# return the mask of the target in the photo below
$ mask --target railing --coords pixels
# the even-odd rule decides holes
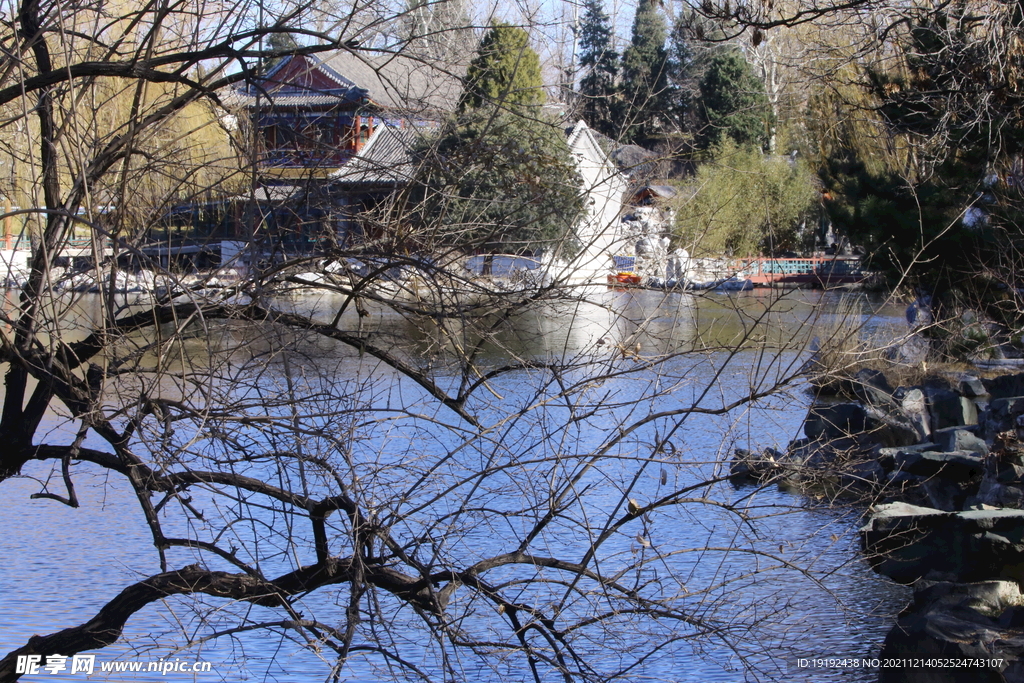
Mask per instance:
[[[820,256],[803,258],[753,258],[734,260],[734,268],[755,281],[762,280],[767,282],[785,280],[811,280],[825,278],[855,278],[863,275],[859,257],[845,257]]]
[[[31,250],[31,240],[28,234],[23,233],[18,235],[9,234],[0,236],[0,249],[5,250]],[[67,240],[64,246],[67,249],[88,249],[92,247],[93,243],[93,237],[75,237]],[[103,250],[109,249],[112,245],[111,239],[102,239],[100,245]]]

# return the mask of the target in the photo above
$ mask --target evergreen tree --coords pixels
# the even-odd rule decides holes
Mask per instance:
[[[560,124],[546,120],[539,107],[544,101],[539,58],[531,48],[525,30],[496,22],[483,40],[467,74],[467,86],[460,103],[459,117],[432,146],[421,150],[423,177],[410,188],[415,223],[419,223],[441,245],[456,246],[464,250],[532,254],[542,250],[572,251],[572,229],[583,208],[581,183]]]
[[[281,52],[295,50],[300,46],[292,34],[288,33],[271,33],[266,41],[266,49]],[[265,70],[269,71],[288,56],[279,56],[271,58],[266,61]]]
[[[494,22],[478,48],[478,53],[469,66],[466,78],[466,85],[459,108],[460,112],[492,104],[505,108],[529,107],[542,105],[546,98],[542,81],[539,56],[529,45],[529,36],[524,29],[502,22]]]
[[[670,102],[668,80],[668,56],[665,46],[667,35],[666,22],[659,10],[659,0],[641,0],[634,18],[631,43],[623,55],[623,79],[624,109],[620,114],[620,135],[623,140],[648,145],[655,141],[665,126]]]
[[[701,100],[699,110],[702,126],[697,135],[698,148],[708,149],[720,144],[728,137],[740,146],[750,145],[762,148],[767,144],[771,121],[771,112],[763,83],[755,74],[739,49],[729,48],[716,52],[711,58],[699,86]]]
[[[602,134],[613,136],[616,132],[613,108],[616,91],[615,81],[618,71],[618,55],[612,47],[612,31],[609,18],[604,12],[601,0],[584,0],[585,9],[580,32],[580,66],[587,71],[580,82],[579,93],[582,99],[581,113],[588,125]]]
[[[708,66],[711,57],[719,48],[720,42],[726,40],[727,36],[721,25],[708,19],[691,9],[684,9],[679,16],[669,38],[669,57],[670,111],[675,126],[681,131],[688,134],[689,144],[692,144],[692,136],[703,127],[703,122],[701,113],[699,85]]]

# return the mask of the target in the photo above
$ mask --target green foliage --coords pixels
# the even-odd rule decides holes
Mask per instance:
[[[530,48],[527,32],[508,24],[495,23],[481,42],[477,56],[471,63],[457,121],[453,121],[437,142],[421,151],[423,174],[410,191],[418,232],[440,243],[469,251],[524,253],[552,249],[572,250],[572,228],[583,207],[582,186],[561,127],[540,117],[539,107],[544,100],[538,55]]]
[[[698,255],[718,255],[730,252],[738,256],[777,253],[798,248],[802,237],[799,228],[801,222],[814,213],[819,195],[813,173],[802,162],[792,163],[787,158],[767,157],[759,150],[751,147],[737,147],[728,139],[715,153],[712,161],[701,166],[694,178],[693,190],[678,209],[676,232],[678,242],[692,253]]]
[[[489,116],[483,111],[475,111],[457,125],[424,153],[426,171],[420,183],[415,184],[413,203],[420,234],[430,234],[439,244],[455,246],[467,251],[490,251],[506,253],[534,253],[544,250],[573,251],[572,229],[583,208],[582,182],[576,170],[562,129],[557,125],[507,112]]]
[[[753,71],[741,52],[734,47],[715,51],[711,57],[699,86],[701,102],[700,111],[703,125],[697,136],[698,147],[707,150],[722,144],[727,138],[739,145],[753,145],[763,148],[767,143],[772,121],[772,114],[763,84]]]
[[[705,123],[702,114],[699,85],[707,69],[710,57],[720,49],[720,41],[727,40],[727,35],[720,25],[705,18],[693,9],[683,7],[669,38],[669,76],[671,99],[670,106],[673,118],[680,132],[684,133],[688,141],[692,141],[696,132],[701,130]]]
[[[271,33],[266,40],[266,49],[278,52],[286,52],[294,50],[298,48],[299,44],[293,35],[289,33]],[[267,59],[264,70],[268,71],[285,59],[286,55],[281,56]]]
[[[949,292],[980,283],[979,272],[1000,266],[1023,223],[1019,194],[1011,184],[999,182],[1024,150],[1024,95],[1011,84],[1023,75],[1021,59],[1003,33],[1021,18],[979,15],[966,3],[954,3],[938,9],[920,8],[909,11],[905,31],[897,44],[903,60],[897,67],[890,62],[866,70],[867,82],[861,95],[863,111],[877,111],[889,138],[884,144],[865,147],[863,131],[852,129],[850,112],[825,112],[825,127],[842,133],[826,147],[822,176],[831,200],[826,205],[833,223],[869,252],[869,267],[889,275],[892,280],[907,278],[944,300]],[[987,220],[966,228],[961,217],[971,206],[983,209]],[[884,149],[911,149],[893,164]]]
[[[618,130],[614,119],[613,105],[616,95],[615,79],[618,72],[618,55],[612,47],[613,34],[609,18],[604,12],[601,0],[585,0],[579,41],[580,51],[580,65],[586,72],[580,83],[578,93],[582,99],[581,114],[590,127],[605,135],[614,136]]]
[[[459,107],[460,112],[490,104],[506,108],[538,107],[544,103],[546,97],[543,88],[539,56],[530,46],[528,33],[523,29],[504,22],[494,22],[480,44],[477,55],[471,62],[467,72],[465,89]]]
[[[620,139],[645,146],[653,143],[664,130],[671,99],[668,81],[668,54],[665,48],[667,33],[666,21],[659,10],[659,0],[641,0],[634,18],[631,43],[623,55],[623,81],[622,86],[624,111],[620,112]]]

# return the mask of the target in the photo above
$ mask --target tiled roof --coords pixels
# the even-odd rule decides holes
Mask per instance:
[[[415,145],[424,133],[417,129],[400,129],[385,125],[377,128],[362,150],[331,176],[332,181],[347,184],[367,184],[400,185],[410,182],[413,178],[416,168],[412,154]]]
[[[324,59],[311,55],[300,55],[285,59],[273,69],[258,83],[241,89],[237,95],[244,105],[253,106],[258,96],[269,104],[277,106],[315,106],[337,104],[354,105],[371,104],[385,110],[411,115],[425,115],[434,120],[453,110],[461,94],[462,86],[459,69],[452,71],[416,58],[384,53],[340,51]]]

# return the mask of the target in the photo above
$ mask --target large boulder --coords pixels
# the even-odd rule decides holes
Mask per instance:
[[[984,474],[985,466],[983,457],[971,451],[955,451],[951,452],[939,451],[907,451],[899,450],[894,457],[895,467],[909,473],[926,477],[940,476],[944,478],[961,481],[970,479],[979,478]]]
[[[965,375],[960,378],[959,389],[960,394],[969,398],[977,398],[988,397],[989,391],[985,385],[984,381],[977,377],[972,375]]]
[[[787,460],[786,455],[772,448],[768,448],[761,452],[756,452],[746,449],[738,448],[734,450],[734,455],[730,470],[730,481],[734,484],[741,484],[749,482],[763,482],[778,476],[782,473]]]
[[[804,423],[804,432],[809,442],[816,443],[828,443],[846,439],[855,439],[861,447],[869,448],[871,444],[888,447],[912,445],[921,440],[922,435],[915,423],[905,417],[890,404],[887,408],[856,403],[842,403],[811,406]]]
[[[976,427],[950,427],[934,431],[931,438],[937,446],[937,450],[948,451],[968,451],[987,456],[989,449],[988,444],[973,433]]]
[[[988,408],[983,414],[980,423],[981,437],[987,440],[992,440],[1000,433],[1016,429],[1017,419],[1024,414],[1024,396],[994,398],[989,404]]]
[[[971,583],[921,581],[915,587],[914,599],[888,634],[879,657],[892,660],[921,659],[972,659],[976,665],[950,667],[928,666],[882,668],[879,677],[880,683],[997,683],[1024,681],[1024,636],[1019,627],[1024,619],[1023,600],[1016,582],[995,580]]]
[[[876,571],[900,583],[909,584],[921,579],[969,582],[995,579],[1024,580],[1024,511],[1013,509],[970,510],[961,512],[950,512],[900,503],[880,505],[861,531],[862,544],[870,563]]]
[[[926,437],[917,424],[892,406],[888,410],[872,405],[865,405],[864,410],[867,417],[867,425],[868,429],[864,436],[874,443],[884,447],[907,446],[917,444]]]
[[[893,405],[893,395],[894,391],[884,374],[880,371],[867,368],[863,368],[856,373],[852,382],[853,391],[856,397],[865,404],[888,408]]]
[[[976,424],[978,423],[978,416],[977,409],[973,401],[952,390],[931,386],[926,386],[924,391],[927,402],[931,423],[932,430]]]
[[[1024,373],[1003,375],[989,379],[983,379],[982,382],[992,399],[1009,398],[1013,397],[1024,396]]]
[[[811,406],[803,426],[804,432],[808,440],[820,442],[843,438],[862,433],[868,430],[868,418],[863,406],[855,403],[840,403],[842,404],[817,405]]]

